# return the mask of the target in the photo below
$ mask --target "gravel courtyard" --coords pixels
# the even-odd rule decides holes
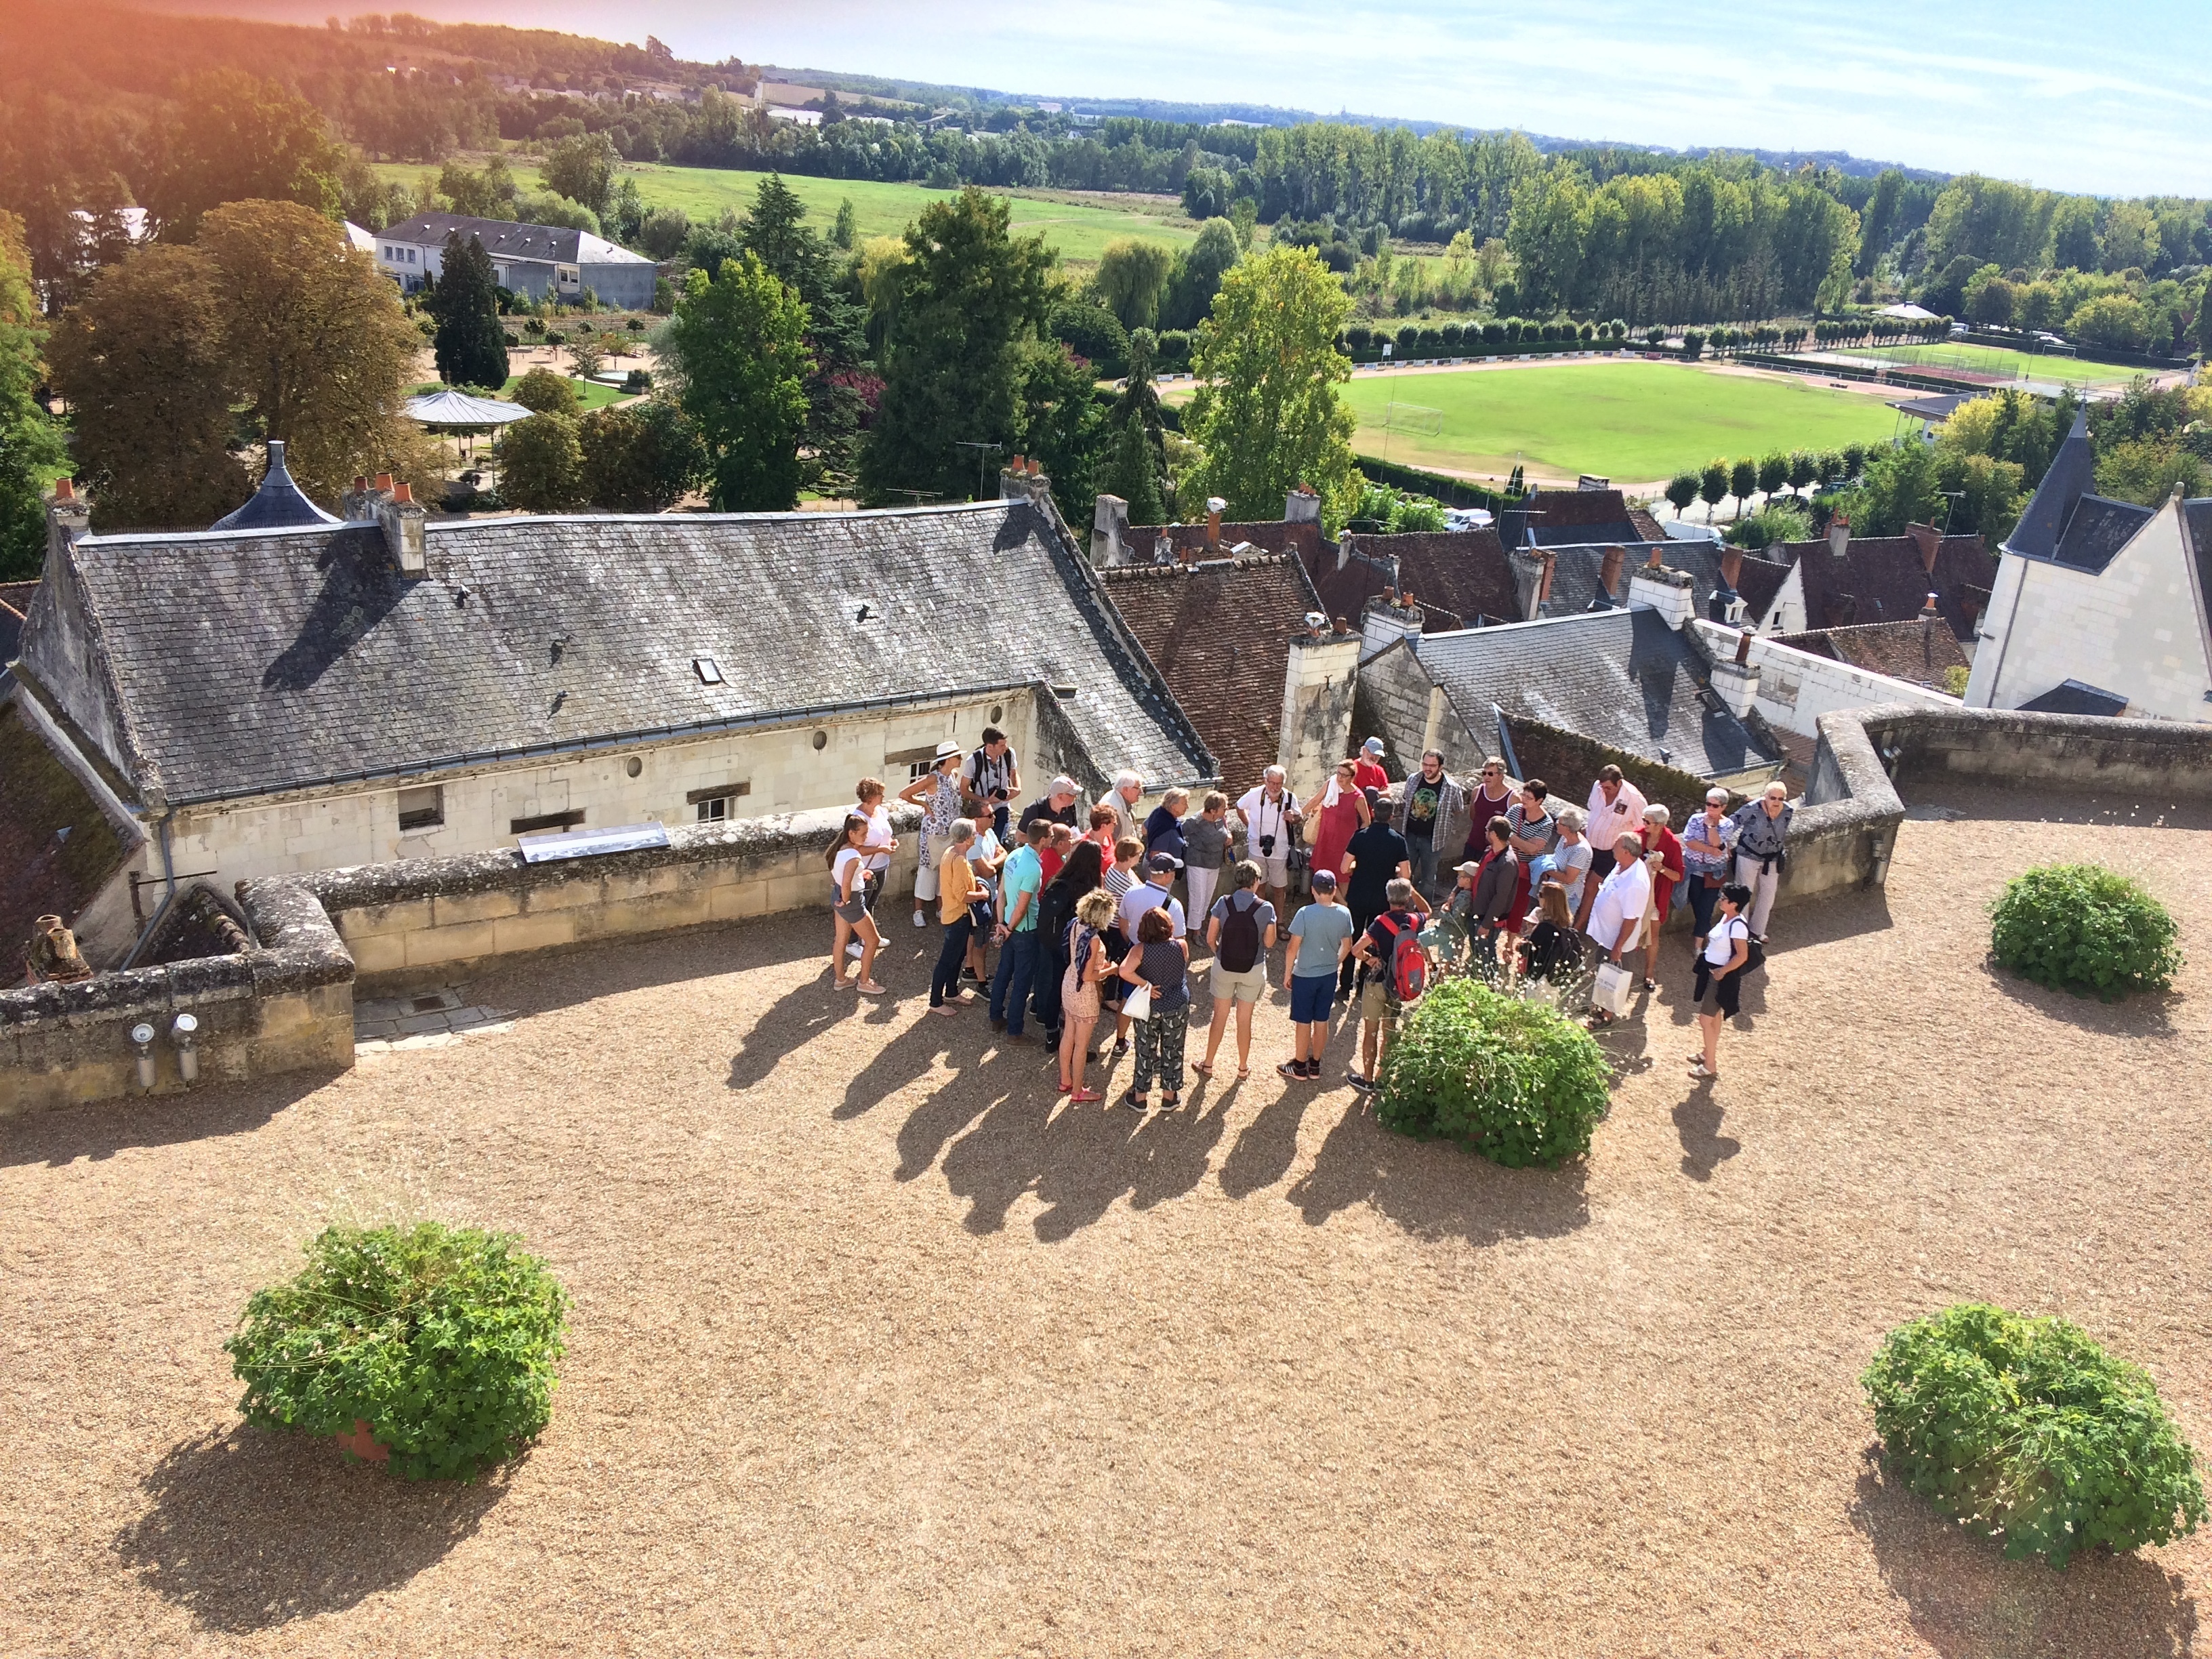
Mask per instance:
[[[889,1004],[832,993],[822,969],[827,921],[786,920],[506,966],[466,985],[471,1001],[520,1012],[514,1029],[369,1058],[350,1074],[207,1090],[188,1097],[0,1121],[0,1654],[1733,1655],[2183,1656],[2203,1646],[2212,1536],[2057,1572],[2004,1561],[1882,1480],[1856,1377],[1886,1328],[1960,1297],[2067,1314],[2150,1370],[2201,1455],[2212,1453],[2212,813],[1948,789],[1904,829],[1887,891],[1789,908],[1711,1087],[1690,1085],[1686,974],[1610,1041],[1624,1074],[1587,1168],[1519,1173],[1383,1133],[1343,1086],[1285,1085],[1285,1007],[1265,1006],[1249,1082],[1224,1073],[1166,1117],[1055,1104],[1048,1058],[992,1041],[981,1012],[927,1018],[921,934],[895,916]],[[576,1297],[551,1430],[499,1480],[471,1486],[403,1486],[321,1445],[243,1429],[222,1342],[252,1287],[296,1271],[299,1243],[328,1221],[428,1216],[520,1231]],[[1986,966],[1984,907],[2005,877],[2032,863],[2087,855],[2142,875],[2176,908],[2192,959],[2176,997],[2111,1008],[2011,982]]]

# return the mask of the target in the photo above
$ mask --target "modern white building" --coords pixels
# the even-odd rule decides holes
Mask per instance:
[[[453,232],[479,239],[491,259],[496,284],[517,293],[574,303],[588,289],[604,304],[624,309],[644,309],[651,305],[659,268],[654,262],[593,234],[574,229],[497,221],[427,211],[375,234],[375,253],[380,269],[411,293],[440,273],[447,235]]]
[[[2094,493],[2094,461],[2084,422],[2079,420],[2006,544],[1966,694],[1969,707],[2212,722],[2212,500],[2185,500],[2179,487],[2156,508],[2105,498]]]

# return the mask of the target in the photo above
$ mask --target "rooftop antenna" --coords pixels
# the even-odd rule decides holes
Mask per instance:
[[[989,453],[1003,450],[1003,444],[975,441],[955,441],[955,447],[970,448],[978,451],[978,483],[976,495],[978,500],[983,499],[985,468]]]

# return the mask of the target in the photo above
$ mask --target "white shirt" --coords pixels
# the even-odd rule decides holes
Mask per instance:
[[[1736,942],[1749,938],[1749,925],[1739,916],[1712,927],[1704,949],[1704,958],[1708,964],[1715,969],[1725,967],[1733,957]]]
[[[1186,936],[1186,918],[1181,903],[1167,890],[1147,879],[1133,885],[1121,900],[1118,908],[1124,935],[1133,945],[1136,943],[1139,923],[1146,914],[1156,908],[1167,910],[1174,927],[1171,937],[1180,939]]]
[[[848,846],[837,852],[832,868],[833,888],[842,899],[844,890],[844,883],[848,870],[864,855]],[[854,890],[856,897],[860,892],[860,884],[856,879]]]
[[[1649,873],[1640,859],[1624,868],[1619,866],[1603,880],[1594,903],[1588,927],[1589,936],[1602,950],[1610,952],[1624,932],[1639,923],[1650,900],[1651,884]]]
[[[880,804],[869,815],[869,828],[862,844],[868,848],[888,848],[895,838],[887,807]],[[888,869],[890,855],[888,850],[871,853],[868,868],[873,872]]]
[[[1613,803],[1605,802],[1601,784],[1593,784],[1588,804],[1589,822],[1583,833],[1594,847],[1608,853],[1621,834],[1641,834],[1647,802],[1633,783],[1624,780]]]
[[[1275,837],[1274,857],[1282,858],[1288,853],[1287,816],[1292,800],[1287,788],[1278,799],[1267,799],[1264,785],[1251,789],[1237,801],[1237,810],[1246,823],[1247,857],[1263,861],[1267,855],[1261,851],[1260,842],[1263,834]]]

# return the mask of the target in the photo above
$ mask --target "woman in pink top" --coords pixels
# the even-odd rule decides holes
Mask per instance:
[[[1355,782],[1357,766],[1352,759],[1339,761],[1332,781],[1304,805],[1306,821],[1317,824],[1311,848],[1313,871],[1324,870],[1342,878],[1341,861],[1352,836],[1366,820],[1364,796]]]

